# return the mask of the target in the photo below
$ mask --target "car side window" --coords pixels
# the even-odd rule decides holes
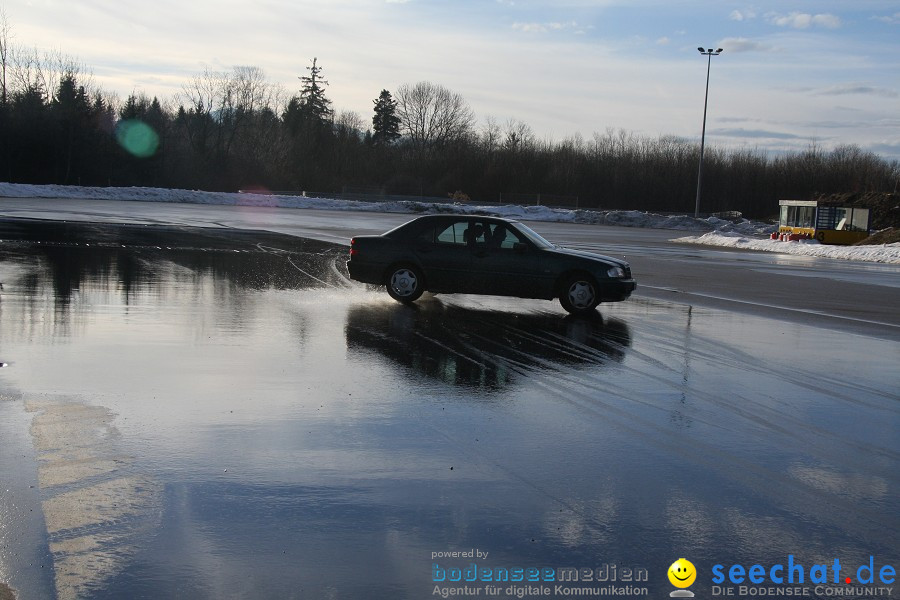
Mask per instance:
[[[470,226],[464,234],[464,236],[468,245],[473,248],[481,248],[485,245],[490,232],[489,226],[481,222],[477,222],[470,225]]]
[[[441,229],[439,226],[436,237],[434,239],[437,243],[450,244],[455,244],[464,245],[468,242],[466,232],[469,228],[469,223],[466,221],[459,221]]]
[[[503,224],[497,224],[491,226],[489,246],[494,249],[509,250],[513,249],[516,243],[525,243],[519,233],[509,228]]]

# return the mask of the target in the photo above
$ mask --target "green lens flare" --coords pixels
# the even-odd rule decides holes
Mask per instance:
[[[116,128],[116,138],[118,142],[126,151],[135,156],[141,158],[147,158],[153,156],[157,151],[159,144],[159,137],[152,127],[141,121],[132,119],[119,122]]]

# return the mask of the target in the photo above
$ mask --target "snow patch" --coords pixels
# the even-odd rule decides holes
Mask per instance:
[[[716,231],[697,236],[690,236],[669,240],[675,242],[737,248],[847,260],[855,260],[895,264],[900,264],[900,243],[876,245],[846,246],[823,245],[815,240],[804,240],[793,242],[785,242],[777,240],[752,238],[735,231]]]

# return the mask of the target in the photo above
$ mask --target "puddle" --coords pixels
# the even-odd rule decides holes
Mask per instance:
[[[45,536],[27,533],[32,547],[48,547],[54,559],[54,583],[59,597],[275,597],[396,598],[432,596],[434,552],[479,550],[489,552],[483,567],[623,567],[648,570],[647,593],[655,598],[672,591],[664,572],[681,555],[701,569],[693,592],[710,596],[712,564],[784,563],[789,553],[805,565],[839,556],[843,564],[897,564],[898,502],[898,351],[896,343],[745,315],[640,299],[603,307],[594,319],[571,319],[551,302],[439,295],[409,308],[347,280],[342,268],[346,248],[276,236],[168,229],[71,228],[30,233],[31,239],[0,244],[0,355],[13,366],[0,373],[0,391],[31,412],[16,428],[33,445],[32,470],[16,470],[14,486],[37,480]],[[442,568],[465,568],[471,562],[462,557],[437,561]],[[6,576],[12,588],[27,577],[21,572]]]

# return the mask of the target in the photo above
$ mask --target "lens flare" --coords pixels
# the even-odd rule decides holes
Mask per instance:
[[[133,155],[140,158],[149,158],[155,154],[159,145],[159,136],[150,126],[139,120],[132,119],[120,121],[116,127],[116,138],[121,147]]]

